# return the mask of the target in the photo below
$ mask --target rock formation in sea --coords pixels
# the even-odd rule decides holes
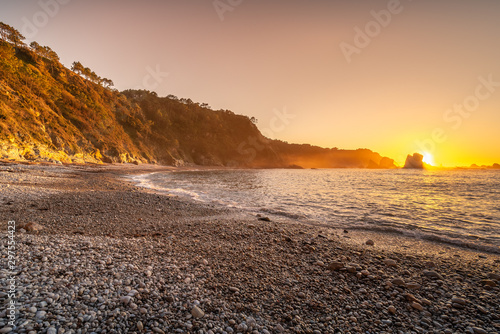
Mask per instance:
[[[405,162],[404,168],[411,169],[424,169],[423,155],[422,155],[418,153],[414,153],[412,157],[412,155],[408,155]]]

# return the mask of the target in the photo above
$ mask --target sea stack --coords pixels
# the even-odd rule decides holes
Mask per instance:
[[[423,157],[424,156],[418,153],[414,153],[413,156],[409,155],[407,156],[404,167],[406,169],[424,169]]]

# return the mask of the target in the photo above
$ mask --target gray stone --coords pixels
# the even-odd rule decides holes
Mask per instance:
[[[35,318],[40,319],[41,319],[45,318],[46,314],[46,312],[44,311],[37,311],[35,317]]]

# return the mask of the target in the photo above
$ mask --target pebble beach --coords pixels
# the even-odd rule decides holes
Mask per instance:
[[[0,288],[0,333],[204,333],[462,333],[479,334],[500,332],[500,255],[392,235],[307,225],[291,219],[280,221],[210,204],[198,203],[139,187],[126,180],[126,176],[173,168],[144,165],[84,165],[17,164],[4,162],[0,164],[1,257]],[[15,271],[8,268],[8,221],[15,221]],[[15,306],[14,321],[8,308],[13,302]],[[15,297],[8,293],[13,281],[15,286]]]

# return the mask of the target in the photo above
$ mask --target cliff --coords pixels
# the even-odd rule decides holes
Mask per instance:
[[[236,114],[228,110],[212,110],[209,106],[173,96],[159,97],[153,92],[133,90],[119,92],[111,88],[111,80],[101,78],[77,61],[71,71],[60,63],[57,54],[48,47],[42,47],[35,42],[26,47],[19,39],[16,43],[5,39],[0,41],[0,159],[61,162],[124,163],[158,163],[172,165],[202,165],[244,167],[285,167],[296,165],[307,167],[328,168],[333,167],[388,168],[395,167],[393,161],[369,150],[349,150],[327,149],[309,145],[290,144],[264,137],[249,117]]]

